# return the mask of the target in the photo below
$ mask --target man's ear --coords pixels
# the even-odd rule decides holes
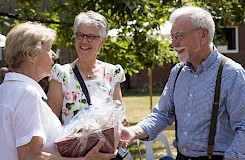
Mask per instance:
[[[208,29],[204,28],[202,28],[201,31],[201,38],[203,42],[207,42],[209,37],[209,33]]]

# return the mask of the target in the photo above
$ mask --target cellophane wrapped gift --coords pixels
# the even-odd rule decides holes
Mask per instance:
[[[100,149],[100,152],[105,153],[114,153],[118,145],[121,133],[122,127],[122,120],[125,110],[125,105],[120,103],[119,101],[115,101],[110,98],[98,93],[91,98],[93,104],[85,108],[81,109],[71,121],[64,128],[55,141],[56,146],[61,155],[65,157],[84,157],[97,143],[100,140],[104,141],[105,145]]]

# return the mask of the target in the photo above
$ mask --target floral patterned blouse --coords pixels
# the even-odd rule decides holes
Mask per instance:
[[[62,83],[62,89],[64,97],[63,102],[61,119],[63,124],[67,124],[74,116],[78,111],[84,107],[87,107],[88,105],[85,95],[83,92],[81,87],[74,73],[72,68],[73,68],[75,64],[74,62],[72,63],[63,65],[55,64],[53,67],[53,73],[50,79],[53,79],[61,83]],[[116,84],[125,81],[125,74],[123,69],[121,65],[114,65],[107,63],[106,64],[104,74],[104,79],[86,80],[84,80],[87,88],[89,92],[90,97],[94,94],[95,94],[98,89],[103,90],[103,93],[110,94],[108,95],[113,96],[113,94]]]

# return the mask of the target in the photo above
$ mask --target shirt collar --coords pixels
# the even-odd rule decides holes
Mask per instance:
[[[40,85],[34,80],[31,78],[25,75],[19,73],[13,72],[9,72],[5,74],[4,81],[17,81],[26,83],[31,85],[35,87],[41,96],[45,99],[47,99],[47,96]]]
[[[211,66],[212,66],[212,65],[217,59],[218,55],[218,51],[214,45],[213,50],[206,60],[205,60],[199,65],[198,66],[196,72],[197,73],[199,74],[200,73],[206,70]],[[192,71],[195,72],[191,64],[189,63],[187,63],[188,68]]]

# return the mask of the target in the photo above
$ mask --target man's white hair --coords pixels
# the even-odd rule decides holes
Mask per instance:
[[[179,8],[175,10],[174,11],[171,15],[169,21],[173,24],[177,18],[181,17],[182,16],[187,16],[191,17],[191,21],[195,28],[204,28],[208,29],[209,33],[209,38],[210,44],[213,40],[213,39],[215,31],[215,24],[213,19],[210,13],[207,11],[199,7],[191,6],[186,6]]]

